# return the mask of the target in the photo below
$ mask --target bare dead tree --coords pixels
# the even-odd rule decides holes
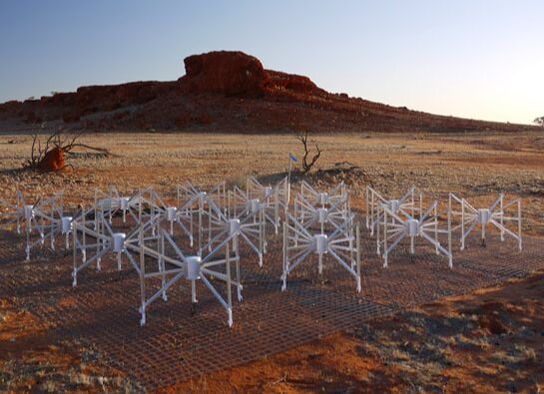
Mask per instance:
[[[307,174],[312,168],[320,157],[322,152],[319,146],[316,142],[313,142],[315,145],[316,152],[308,163],[308,156],[309,158],[311,148],[309,148],[308,131],[304,132],[299,134],[297,138],[303,145],[304,152],[302,160],[302,170],[303,174]]]
[[[78,142],[79,138],[83,135],[83,132],[79,132],[72,136],[63,136],[61,130],[50,133],[45,140],[45,144],[42,149],[42,141],[37,132],[33,136],[30,159],[22,165],[27,168],[34,169],[40,168],[40,164],[44,161],[46,155],[56,149],[61,151],[66,154],[71,153],[76,148],[82,148],[92,150],[103,153],[106,157],[110,155],[109,149],[91,146],[90,145]]]
[[[47,137],[45,144],[45,146],[42,150],[42,145],[41,140],[38,135],[38,133],[33,134],[32,138],[33,138],[31,150],[31,156],[29,160],[27,160],[26,167],[33,168],[38,168],[39,164],[44,158],[46,154],[50,151],[50,143],[56,143],[59,137],[58,132],[54,132]]]
[[[66,143],[69,137],[68,137],[61,143],[59,145],[64,152],[68,153],[72,152],[75,148],[83,148],[94,151],[102,153],[106,156],[110,156],[111,154],[107,148],[97,147],[82,143],[78,142],[79,138],[83,135],[83,132],[79,132],[73,136],[69,143]]]

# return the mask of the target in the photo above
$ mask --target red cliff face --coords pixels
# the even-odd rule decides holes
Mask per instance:
[[[279,90],[286,90],[298,93],[307,94],[309,95],[319,93],[326,93],[324,90],[320,89],[307,77],[270,70],[266,70],[268,77],[267,87],[269,92],[273,93]]]
[[[15,101],[0,104],[0,131],[34,128],[45,122],[70,128],[98,131],[116,130],[120,131],[175,130],[229,132],[278,132],[306,130],[328,132],[361,132],[370,131],[393,132],[418,132],[422,131],[441,132],[470,131],[516,131],[530,128],[530,126],[478,121],[430,114],[349,97],[345,94],[333,94],[321,89],[307,77],[265,69],[257,58],[238,51],[219,51],[186,57],[184,61],[186,74],[177,81],[161,82],[154,81],[129,83],[117,85],[80,87],[76,92],[57,94],[37,100]]]
[[[307,77],[263,69],[262,63],[256,58],[241,52],[220,51],[187,57],[184,61],[186,71],[186,75],[179,79],[183,91],[189,93],[206,93],[221,94],[227,96],[250,97],[262,97],[267,94],[273,95],[287,91],[296,93],[309,94],[324,92],[320,89]]]
[[[190,93],[209,93],[222,94],[229,96],[262,97],[265,92],[265,87],[268,77],[261,63],[257,58],[238,52],[219,51],[200,55],[194,55],[184,59],[186,75],[179,79],[184,91]]]

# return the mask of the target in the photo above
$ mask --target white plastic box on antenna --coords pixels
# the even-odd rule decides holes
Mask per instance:
[[[161,196],[155,191],[153,187],[148,187],[143,189],[142,189],[129,198],[123,197],[121,201],[123,219],[123,223],[127,223],[127,212],[135,223],[143,223],[159,213],[165,213],[171,207],[165,203]]]
[[[307,184],[302,186],[305,193],[301,192],[295,199],[294,208],[296,216],[288,214],[283,227],[283,261],[282,290],[286,290],[288,277],[300,264],[317,254],[317,272],[321,275],[323,270],[325,256],[332,256],[331,261],[343,267],[349,274],[355,278],[357,291],[361,292],[361,280],[360,241],[359,226],[355,224],[355,218],[349,209],[348,195],[345,190],[339,194],[330,194],[322,192],[317,192]],[[332,190],[339,191],[339,187]]]
[[[113,218],[117,212],[123,212],[123,220],[126,220],[126,212],[128,209],[128,201],[131,199],[128,197],[121,197],[116,187],[111,184],[105,192],[100,189],[95,189],[95,193],[94,204],[97,210],[102,211],[111,225]]]
[[[153,216],[156,210],[164,209],[165,205],[163,201],[156,191],[151,186],[140,190],[132,196],[122,196],[114,185],[110,185],[106,192],[99,189],[95,189],[95,206],[103,212],[111,225],[114,216],[121,216],[123,224],[131,219],[133,223],[140,223],[147,220],[149,217]]]
[[[225,212],[227,211],[227,200],[226,183],[222,182],[217,185],[208,192],[201,190],[188,182],[177,187],[177,204],[176,221],[180,226],[184,234],[189,237],[191,246],[194,246],[194,240],[196,239],[198,249],[201,249],[204,244],[211,234],[204,234],[204,220],[209,219],[211,208],[209,202],[213,202],[213,205]],[[169,215],[173,215],[172,211]]]
[[[401,210],[405,212],[409,212],[411,217],[414,218],[420,217],[423,213],[423,194],[414,187],[410,188],[400,199],[387,199],[379,192],[370,186],[367,186],[366,191],[366,227],[370,232],[371,236],[373,236],[380,231],[380,226],[383,221],[383,210],[380,209],[384,206],[388,208],[390,212],[397,213]]]
[[[189,237],[192,245],[193,235],[189,228],[193,227],[190,225],[186,227],[185,222],[190,222],[194,219],[191,211],[194,201],[199,201],[199,195],[192,196],[192,200],[188,201],[181,207],[171,204],[167,204],[163,198],[151,187],[149,187],[141,190],[129,199],[129,211],[136,223],[141,223],[149,221],[152,218],[159,216],[169,224],[170,235],[174,235],[174,227],[181,229],[183,235]]]
[[[296,217],[305,228],[310,229],[316,228],[322,232],[333,230],[338,228],[346,221],[350,220],[353,215],[350,210],[348,193],[344,193],[342,196],[331,201],[323,203],[324,199],[319,204],[314,200],[309,200],[302,194],[297,195],[294,202],[294,210]]]
[[[333,205],[339,200],[346,201],[347,205],[348,203],[347,209],[349,209],[349,199],[345,199],[345,195],[348,193],[347,186],[342,182],[328,191],[322,190],[319,191],[313,188],[310,184],[305,181],[302,181],[301,184],[300,196],[306,201],[312,205],[316,207],[324,207],[328,206]]]
[[[50,247],[53,252],[56,248],[56,241],[58,236],[64,236],[68,245],[71,228],[72,217],[64,215],[63,193],[58,193],[51,197],[46,199],[40,198],[34,203],[29,203],[20,191],[17,191],[16,204],[12,205],[2,202],[4,208],[2,213],[4,225],[8,226],[15,225],[18,234],[25,233],[26,239],[26,244],[25,248],[26,260],[30,259],[32,250],[36,247],[45,245],[46,240],[49,240]]]
[[[257,199],[251,199],[242,191],[237,186],[228,192],[228,209],[226,214],[221,211],[216,209],[210,211],[208,250],[223,237],[225,233],[238,233],[233,245],[233,249],[236,255],[240,257],[240,242],[243,242],[252,251],[258,256],[258,262],[259,266],[263,266],[263,256],[266,252],[266,204]]]
[[[288,208],[290,192],[290,187],[287,176],[273,185],[263,185],[254,177],[249,177],[247,181],[246,190],[247,191],[246,200],[253,201],[260,204],[264,212],[265,219],[274,226],[275,233],[278,234],[281,223],[281,216],[285,213]]]
[[[423,212],[419,218],[413,217],[410,211],[406,211],[401,207],[395,211],[387,204],[379,204],[377,215],[381,220],[381,226],[377,226],[376,234],[377,236],[377,253],[382,255],[384,259],[384,267],[388,267],[389,256],[399,245],[407,237],[410,241],[410,253],[415,254],[415,245],[416,239],[420,239],[431,245],[434,248],[437,255],[441,254],[447,258],[449,267],[453,268],[453,258],[451,248],[452,227],[449,211],[446,226],[442,225],[439,220],[439,206],[436,200],[427,210]],[[441,236],[446,238],[446,247],[444,247],[440,241]]]
[[[229,219],[236,220],[240,223],[242,232],[242,238],[245,242],[259,257],[259,265],[262,266],[262,260],[267,248],[266,231],[267,217],[266,219],[267,204],[262,202],[257,198],[250,198],[250,196],[236,186],[233,189],[228,191],[228,215],[225,216]],[[225,222],[225,218],[214,218],[215,221],[221,223]]]
[[[177,193],[178,207],[198,195],[204,203],[207,201],[213,201],[216,206],[224,210],[226,207],[227,203],[226,182],[223,181],[206,191],[194,186],[191,182],[187,182],[177,187]]]
[[[73,286],[77,286],[77,278],[79,273],[90,265],[95,264],[97,270],[101,270],[101,263],[103,258],[110,254],[116,255],[118,270],[121,270],[122,260],[122,255],[126,252],[125,243],[127,236],[127,230],[124,228],[120,230],[115,227],[115,223],[110,223],[111,206],[98,203],[97,205],[87,210],[82,209],[82,213],[72,222],[73,250],[73,269],[72,273],[73,281]],[[138,227],[137,226],[130,229],[130,235],[136,232]],[[81,264],[77,256],[79,252],[81,255]],[[158,231],[155,227],[153,230]]]
[[[449,210],[453,218],[456,222],[460,222],[453,227],[453,231],[460,230],[460,248],[464,251],[466,244],[466,240],[479,226],[481,230],[480,235],[483,246],[486,244],[486,236],[489,231],[490,226],[499,231],[501,241],[504,241],[506,234],[518,242],[518,250],[522,251],[522,236],[521,229],[522,225],[521,206],[521,199],[515,199],[506,203],[502,193],[491,206],[483,208],[476,208],[468,202],[465,198],[461,198],[450,192],[449,199]],[[512,230],[508,227],[513,225],[515,226]]]
[[[232,292],[233,286],[237,291],[238,300],[242,301],[242,287],[240,279],[239,257],[231,247],[231,243],[236,245],[240,233],[235,228],[217,235],[210,251],[207,244],[196,253],[189,253],[185,251],[181,247],[159,223],[165,219],[158,216],[142,226],[125,241],[127,256],[139,274],[141,290],[141,325],[146,324],[146,315],[149,305],[159,298],[167,301],[167,292],[175,284],[184,280],[191,285],[191,303],[197,303],[197,282],[203,283],[225,309],[227,313],[229,327],[233,325],[232,304]],[[216,216],[223,215],[220,208],[210,199],[207,203]],[[226,295],[221,294],[217,287],[216,281],[223,282],[226,288]],[[233,262],[235,264],[236,280],[232,279],[231,271]],[[159,229],[154,233],[153,228]]]

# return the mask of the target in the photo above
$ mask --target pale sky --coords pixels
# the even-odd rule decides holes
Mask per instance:
[[[388,104],[440,114],[490,120],[531,123],[535,117],[544,115],[544,1],[535,0],[377,1],[302,1],[292,0],[260,1],[256,0],[190,1],[99,0],[87,1],[57,0],[0,0],[0,101],[48,95],[53,91],[73,91],[79,86],[93,84],[111,84],[140,80],[174,80],[184,74],[183,57],[213,50],[241,50],[259,58],[266,68],[307,75],[322,88]]]

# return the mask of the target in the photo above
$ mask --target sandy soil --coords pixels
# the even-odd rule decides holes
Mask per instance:
[[[514,391],[539,392],[544,384],[542,375],[544,334],[544,274],[494,289],[487,289],[470,296],[444,300],[394,317],[376,321],[351,333],[340,334],[256,363],[187,382],[171,391],[329,392],[392,391],[471,392]],[[327,182],[345,180],[351,184],[354,206],[363,209],[364,185],[371,184],[391,197],[402,195],[408,187],[415,185],[425,192],[428,199],[446,199],[449,192],[459,193],[477,204],[489,204],[502,192],[523,198],[524,233],[544,235],[544,135],[532,131],[518,134],[434,134],[405,135],[397,134],[319,135],[314,137],[324,152],[318,166],[325,170],[347,161],[356,169],[337,173],[323,173],[312,180]],[[95,190],[114,183],[123,194],[151,184],[164,193],[173,193],[176,184],[189,180],[204,187],[225,180],[242,185],[247,175],[272,176],[286,171],[289,151],[300,156],[300,145],[292,135],[254,135],[126,133],[88,135],[82,140],[91,145],[108,147],[114,155],[107,158],[81,152],[68,160],[75,168],[58,174],[39,174],[20,170],[21,164],[29,155],[31,140],[29,135],[0,135],[0,199],[14,200],[16,188],[23,190],[29,201],[63,189],[68,204],[91,203]],[[32,391],[138,391],[137,384],[126,379],[122,372],[111,368],[100,355],[75,343],[50,343],[46,324],[37,320],[13,299],[1,299],[0,308],[0,390],[19,392]]]
[[[371,184],[389,196],[400,196],[412,185],[418,186],[430,199],[439,198],[445,200],[449,192],[459,193],[483,204],[494,200],[500,192],[523,197],[524,230],[535,233],[544,233],[543,221],[544,203],[544,133],[527,132],[515,134],[423,134],[410,136],[399,134],[318,135],[314,138],[324,152],[317,166],[325,169],[347,162],[362,169],[360,176],[343,178],[353,184],[352,191],[355,206],[363,206],[364,185]],[[258,135],[125,133],[121,134],[95,134],[85,136],[82,141],[92,145],[110,148],[114,156],[106,158],[89,153],[76,155],[68,160],[75,168],[60,174],[39,174],[20,171],[21,163],[28,158],[32,140],[29,135],[0,135],[0,198],[13,199],[17,188],[21,188],[30,199],[64,189],[68,203],[91,202],[95,188],[102,188],[114,183],[121,192],[130,193],[138,188],[153,185],[162,192],[172,193],[176,185],[189,180],[201,186],[210,186],[224,180],[242,185],[248,175],[265,176],[285,172],[288,164],[288,151],[301,156],[301,145],[292,135]]]
[[[540,393],[544,388],[544,273],[540,272],[527,279],[512,281],[500,287],[480,290],[471,295],[447,298],[395,316],[376,320],[352,332],[333,336],[257,362],[190,381],[164,391],[169,392],[250,392],[254,393],[337,392],[435,392],[458,393],[523,392]]]
[[[96,393],[105,392],[132,392],[141,390],[137,383],[131,381],[127,378],[125,373],[108,365],[107,361],[99,353],[72,340],[60,342],[54,341],[48,334],[48,326],[46,322],[40,321],[22,307],[7,299],[0,299],[0,392],[16,393],[31,392],[79,392],[83,391]]]

